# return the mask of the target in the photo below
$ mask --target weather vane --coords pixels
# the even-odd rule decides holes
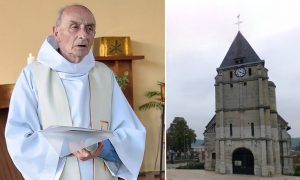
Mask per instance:
[[[240,14],[238,14],[237,17],[238,20],[237,23],[234,23],[238,25],[238,31],[240,31],[240,24],[243,22],[239,20]]]

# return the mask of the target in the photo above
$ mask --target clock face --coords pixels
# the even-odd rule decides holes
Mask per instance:
[[[246,69],[242,67],[240,67],[236,69],[235,74],[237,77],[243,77],[246,73]]]

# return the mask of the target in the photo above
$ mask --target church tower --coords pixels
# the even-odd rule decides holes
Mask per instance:
[[[225,57],[217,71],[217,75],[215,81],[216,114],[208,124],[204,133],[206,153],[205,168],[211,170],[224,174],[252,174],[264,176],[270,176],[274,174],[289,174],[293,173],[292,160],[290,154],[291,138],[287,131],[289,128],[286,121],[277,113],[276,105],[275,84],[269,80],[268,71],[265,67],[265,61],[261,60],[242,34],[238,32]]]

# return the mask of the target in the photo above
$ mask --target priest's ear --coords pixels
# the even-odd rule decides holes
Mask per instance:
[[[53,35],[56,41],[58,41],[59,40],[58,36],[59,32],[58,28],[59,28],[56,24],[55,27],[54,25],[52,29],[53,31]]]

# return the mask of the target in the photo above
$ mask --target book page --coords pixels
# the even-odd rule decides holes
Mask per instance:
[[[75,152],[80,149],[88,147],[90,151],[92,146],[93,148],[91,149],[96,149],[99,142],[100,142],[111,137],[112,136],[112,132],[108,131],[84,128],[75,127],[61,126],[51,126],[43,130],[39,131],[47,140],[52,146],[60,157],[63,157]]]

